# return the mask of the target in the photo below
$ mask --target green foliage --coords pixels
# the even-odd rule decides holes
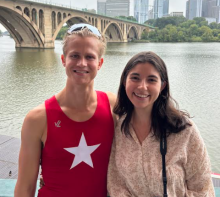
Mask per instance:
[[[206,21],[201,21],[200,24],[200,26],[208,26],[208,22]]]
[[[135,18],[132,16],[127,16],[129,17],[123,16],[116,16],[115,18],[128,20],[133,21],[137,22],[135,21],[137,21],[136,18]]]
[[[147,28],[142,32],[141,39],[146,40],[148,40],[149,36],[150,30],[151,29]]]
[[[209,24],[209,27],[212,29],[218,29],[218,24],[215,22],[213,22]]]
[[[136,18],[135,18],[132,16],[128,16],[127,19],[133,21],[137,21]]]
[[[62,40],[64,36],[67,31],[68,27],[67,26],[63,26],[59,32],[56,38],[58,40]]]
[[[195,24],[200,25],[201,22],[206,22],[206,19],[202,17],[196,17],[192,19],[197,23]]]
[[[191,38],[191,42],[202,42],[203,41],[201,37],[194,36]]]
[[[209,26],[205,18],[199,17],[197,17],[192,20],[188,20],[183,17],[163,17],[165,18],[161,18],[154,20],[151,19],[145,22],[147,24],[152,25],[157,27],[155,29],[148,32],[143,32],[142,37],[142,39],[146,39],[153,42],[220,42],[220,24],[215,23],[211,23]]]
[[[198,28],[199,28],[197,24],[192,24],[189,29],[189,32],[190,36],[196,36],[198,33]]]
[[[186,19],[185,17],[164,17],[156,19],[155,23],[154,25],[160,29],[164,28],[166,25],[171,24],[175,26],[177,26],[181,23],[187,20]]]
[[[155,24],[156,20],[154,19],[150,19],[146,21],[145,20],[145,24],[153,26],[155,26]]]

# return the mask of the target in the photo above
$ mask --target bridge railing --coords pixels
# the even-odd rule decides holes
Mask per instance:
[[[86,8],[80,8],[74,7],[70,5],[61,4],[52,2],[51,0],[27,0],[25,1],[40,3],[51,5],[54,5],[55,6],[67,8],[81,11],[84,12],[91,13],[93,12],[89,12],[91,11],[84,9]],[[117,17],[112,17],[107,15],[94,13],[96,14],[96,15],[108,17],[113,19],[117,19],[127,22],[135,23],[139,25],[142,25],[147,27],[154,28],[153,26],[148,25],[140,23],[139,23],[136,21],[130,20],[125,18]]]

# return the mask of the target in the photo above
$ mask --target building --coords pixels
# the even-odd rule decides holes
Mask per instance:
[[[175,16],[179,17],[183,16],[183,12],[171,12],[169,16]]]
[[[209,24],[213,22],[217,22],[217,20],[218,19],[214,18],[205,17],[205,18],[208,23]]]
[[[154,0],[154,8],[153,6],[154,12],[154,19],[160,18],[163,17],[163,0]]]
[[[106,0],[98,0],[97,3],[97,14],[106,15]]]
[[[189,1],[190,0],[186,1],[186,18],[189,19]]]
[[[154,17],[153,8],[149,10],[148,13],[148,21],[150,19],[154,19]]]
[[[186,3],[186,18],[191,20],[195,17],[204,17],[209,22],[207,23],[215,22],[219,23],[220,21],[220,0],[188,0]]]
[[[106,15],[109,16],[113,17],[120,16],[124,16],[128,17],[130,12],[130,1],[128,0],[106,0]]]
[[[196,17],[202,17],[202,5],[203,1],[201,0],[189,0],[189,19],[191,20]]]
[[[163,0],[163,16],[165,16],[169,15],[169,0]]]
[[[153,5],[154,13],[154,19],[160,18],[164,16],[168,16],[169,14],[169,0],[154,0],[154,7]]]
[[[148,20],[149,16],[148,18],[149,1],[150,0],[134,0],[134,16],[139,23],[143,23]]]
[[[214,22],[219,22],[220,10],[219,2],[220,0],[203,0],[202,9],[202,17],[206,18],[206,19],[209,23]]]

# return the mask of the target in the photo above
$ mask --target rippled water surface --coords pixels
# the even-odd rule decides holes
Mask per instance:
[[[162,57],[167,65],[170,79],[172,96],[178,101],[180,108],[188,111],[197,125],[206,144],[211,160],[213,172],[220,173],[220,90],[220,43],[122,43],[120,44],[109,44],[104,60],[104,64],[96,79],[95,88],[99,90],[117,92],[121,72],[130,57],[138,52],[150,50],[155,52]],[[60,41],[56,41],[56,49],[38,50],[28,49],[16,50],[14,46],[14,41],[8,37],[0,37],[0,134],[20,137],[20,132],[23,120],[28,111],[61,90],[65,85],[66,77],[65,72],[60,60],[60,56],[62,52],[62,46]]]

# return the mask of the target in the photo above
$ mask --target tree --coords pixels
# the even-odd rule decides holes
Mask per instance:
[[[196,22],[197,26],[198,24],[199,26],[202,21],[206,21],[206,19],[202,17],[196,17],[192,19]]]
[[[200,24],[201,28],[203,26],[208,26],[208,21],[201,21]]]
[[[186,21],[180,24],[181,27],[185,28],[189,28],[192,24],[196,24],[196,21],[192,20],[187,20],[189,21]]]
[[[154,25],[160,29],[164,28],[166,25],[171,24],[175,26],[177,26],[183,22],[187,20],[186,19],[185,17],[164,17],[156,19],[155,23],[156,24]]]
[[[114,18],[118,18],[125,19],[128,17],[124,16],[117,16]]]
[[[215,22],[213,22],[209,24],[209,27],[212,29],[218,29],[218,24]]]
[[[203,26],[198,29],[199,31],[198,30],[199,36],[202,36],[204,33],[210,31],[208,30],[212,30],[210,28],[206,26]]]
[[[179,31],[178,34],[178,42],[184,42],[185,40],[184,32],[183,31]]]
[[[213,40],[212,30],[209,28],[207,29],[205,29],[205,31],[202,36],[202,40],[206,42],[210,41],[214,41]]]
[[[137,21],[136,18],[135,18],[132,16],[128,16],[127,19],[133,21]]]
[[[62,40],[64,36],[67,31],[68,27],[67,26],[63,26],[59,32],[56,38],[58,40]]]
[[[214,37],[218,37],[218,34],[220,34],[220,29],[214,29],[213,28],[212,33]]]
[[[150,19],[144,22],[144,23],[152,26],[156,26],[155,25],[156,20],[154,19]]]
[[[189,32],[190,36],[194,36],[192,35],[196,36],[198,33],[198,27],[199,29],[198,25],[194,24],[192,24],[189,29]]]
[[[146,40],[148,40],[150,30],[147,26],[147,29],[146,27],[142,33],[141,38],[141,39]]]
[[[3,35],[1,29],[0,31],[0,37]]]

